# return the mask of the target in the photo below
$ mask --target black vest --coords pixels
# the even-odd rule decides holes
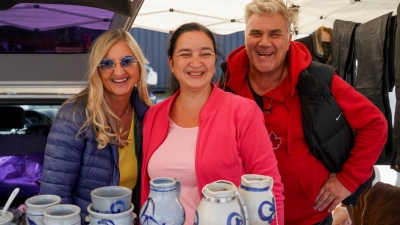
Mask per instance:
[[[348,159],[354,144],[354,132],[349,125],[331,92],[331,85],[334,74],[334,67],[316,62],[311,62],[310,66],[300,73],[297,87],[299,92],[302,110],[302,119],[304,135],[309,147],[311,153],[322,162],[329,172],[333,173],[337,173],[341,171],[343,165]],[[355,192],[343,201],[344,204],[353,206],[356,205],[358,198],[362,192],[373,180],[375,176],[373,172],[371,177],[363,184],[359,186]]]
[[[340,108],[331,92],[331,85],[334,73],[334,68],[328,65],[315,62],[311,62],[310,66],[301,72],[299,78],[297,86],[299,92],[302,109],[302,118],[304,135],[309,147],[311,153],[321,161],[330,172],[337,173],[341,171],[343,165],[349,157],[350,151],[353,147],[354,143],[354,133],[347,122]]]

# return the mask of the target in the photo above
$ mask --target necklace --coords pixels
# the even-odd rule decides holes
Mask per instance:
[[[133,110],[132,107],[128,106],[129,107],[125,110],[123,112],[119,117],[120,117],[120,119],[126,118],[130,117],[132,110]]]
[[[130,110],[133,109],[130,105],[131,104],[129,104],[126,110],[126,114],[128,114],[132,111]]]
[[[280,82],[283,75],[283,72],[280,76],[280,77],[277,83],[274,91],[269,104],[267,109],[263,110],[263,114],[270,114],[274,108],[271,107],[272,105],[273,100]]]

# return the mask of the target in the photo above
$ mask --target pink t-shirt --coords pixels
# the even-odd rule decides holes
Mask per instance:
[[[169,129],[167,137],[165,140],[155,152],[150,159],[148,166],[148,172],[150,179],[158,177],[166,177],[177,178],[181,183],[181,193],[179,199],[185,210],[186,219],[184,225],[193,225],[194,221],[194,214],[201,199],[200,199],[198,187],[196,179],[195,168],[195,159],[196,145],[198,133],[198,127],[190,128],[183,128],[178,126],[169,118]]]

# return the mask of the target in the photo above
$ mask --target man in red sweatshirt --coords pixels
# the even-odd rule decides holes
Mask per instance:
[[[322,92],[331,96],[331,98],[320,97],[318,101],[312,101],[320,95],[316,88],[308,88],[309,83],[299,82],[299,78],[311,70],[312,58],[307,48],[302,44],[291,40],[290,26],[297,20],[295,9],[287,8],[281,0],[253,0],[245,7],[245,46],[241,46],[230,53],[227,59],[225,73],[219,82],[220,87],[245,97],[255,100],[264,113],[265,121],[278,162],[278,166],[284,186],[285,201],[284,205],[285,225],[296,225],[331,224],[331,212],[338,204],[352,194],[358,187],[369,179],[373,173],[373,166],[379,156],[387,138],[387,122],[380,110],[337,75],[332,68],[330,86],[322,82]],[[353,138],[349,149],[349,153],[341,166],[341,170],[335,173],[329,171],[325,165],[310,152],[311,145],[319,150],[333,149],[338,151],[344,148],[343,140],[349,138]],[[334,127],[345,124],[351,132],[349,136]],[[314,79],[312,84],[321,87],[321,81]],[[304,121],[312,121],[305,130]],[[306,87],[306,95],[301,91],[300,87]],[[322,70],[322,74],[327,74],[329,70]]]

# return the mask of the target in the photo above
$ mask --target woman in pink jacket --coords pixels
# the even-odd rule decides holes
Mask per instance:
[[[280,225],[284,225],[283,212],[283,187],[276,160],[264,121],[262,113],[254,101],[222,91],[212,84],[211,80],[216,70],[215,66],[217,54],[215,40],[210,30],[197,23],[189,23],[181,26],[172,34],[168,51],[168,59],[172,75],[172,87],[175,94],[171,97],[155,105],[148,110],[144,120],[143,139],[143,157],[141,207],[149,195],[149,180],[158,177],[173,177],[181,181],[182,186],[180,200],[185,210],[186,216],[185,224],[193,224],[195,211],[201,199],[202,188],[207,184],[221,179],[233,182],[236,186],[240,185],[242,174],[259,174],[271,176],[274,180],[273,192],[276,200],[278,221]]]

